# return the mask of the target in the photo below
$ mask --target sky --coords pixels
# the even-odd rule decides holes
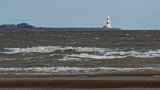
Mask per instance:
[[[111,24],[112,27],[120,27],[125,29],[138,30],[144,29],[148,30],[153,29],[151,30],[159,29],[160,31],[160,0],[0,0],[0,25],[5,24],[9,24],[28,23],[34,25],[38,27],[77,27],[81,28],[82,27],[102,27],[106,24],[106,20],[107,16],[110,16]]]

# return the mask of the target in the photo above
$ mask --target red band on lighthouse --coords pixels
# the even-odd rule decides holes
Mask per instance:
[[[108,15],[107,20],[106,28],[111,28],[110,24],[110,20]]]

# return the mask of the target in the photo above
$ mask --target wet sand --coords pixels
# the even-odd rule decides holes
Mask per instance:
[[[139,88],[160,88],[160,81],[144,80],[132,80],[134,81],[126,80],[31,80],[27,79],[29,80],[0,80],[0,87],[3,88],[9,87],[12,88],[10,87],[17,88],[25,88],[29,87],[31,88],[35,87],[50,88],[132,88],[130,87]]]
[[[103,74],[103,77],[102,74],[90,74],[90,77],[88,73],[88,75],[17,75],[0,75],[0,88],[78,88],[76,89],[81,88],[87,89],[96,88],[104,89],[102,88],[160,88],[160,74],[148,74],[142,73],[144,74],[137,73],[133,74],[133,73],[128,74],[128,75],[124,73],[113,73],[113,75],[109,74]]]

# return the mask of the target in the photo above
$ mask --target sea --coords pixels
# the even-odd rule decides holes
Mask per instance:
[[[6,32],[0,31],[0,74],[88,74],[101,73],[124,72],[140,72],[144,71],[151,72],[160,72],[160,31],[156,30],[124,30],[122,31],[30,31]]]

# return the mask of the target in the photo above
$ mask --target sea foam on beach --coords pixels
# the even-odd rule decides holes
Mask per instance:
[[[24,73],[33,74],[31,73],[37,74],[35,73],[40,74],[78,74],[82,73],[84,74],[99,73],[104,73],[119,72],[127,72],[138,71],[136,72],[148,70],[156,71],[160,71],[160,68],[149,67],[133,68],[121,68],[105,67],[92,68],[88,68],[72,67],[33,67],[31,68],[0,68],[0,73],[6,73],[6,74],[10,73],[14,74],[18,73],[16,74]]]

